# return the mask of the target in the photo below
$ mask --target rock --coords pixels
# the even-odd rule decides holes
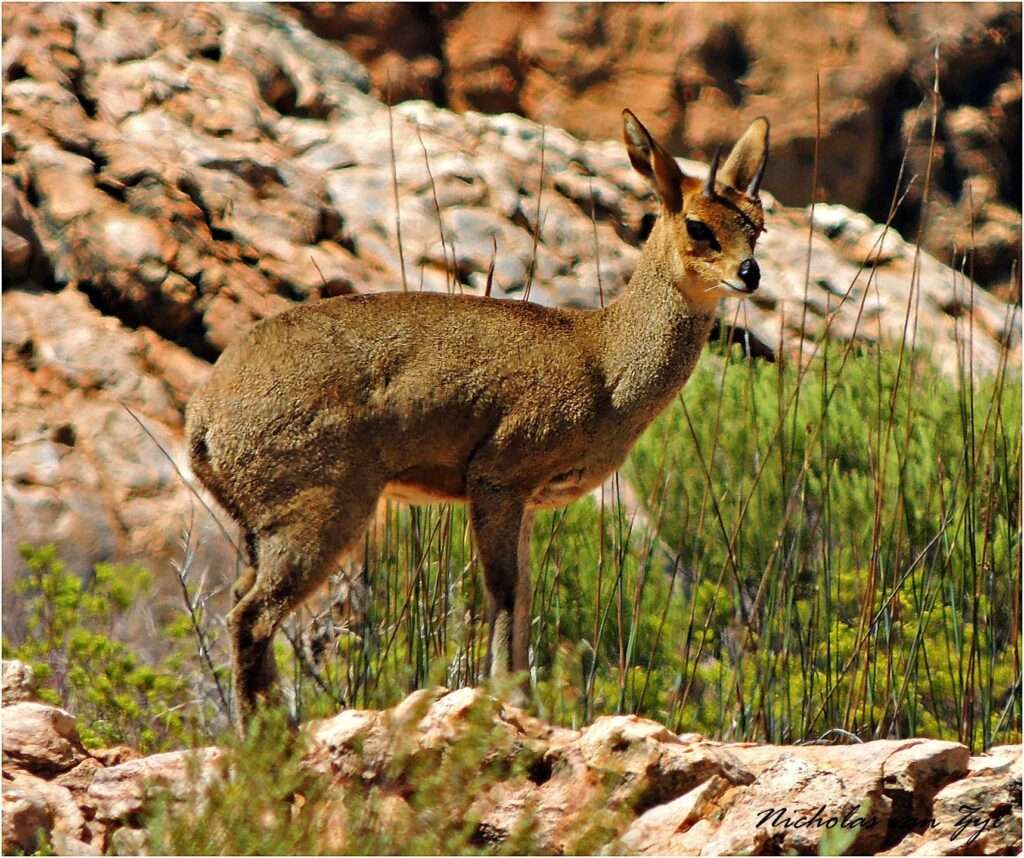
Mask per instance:
[[[721,801],[734,785],[728,779],[715,775],[672,801],[651,808],[636,819],[618,841],[616,850],[628,854],[688,855],[698,854],[717,827],[714,817],[721,812]]]
[[[6,706],[23,701],[31,700],[35,694],[35,681],[33,669],[21,661],[4,659],[2,663],[2,704]]]
[[[116,855],[146,855],[149,842],[148,832],[142,829],[125,826],[115,830],[110,837],[110,844],[111,852]]]
[[[29,791],[10,786],[5,783],[2,795],[2,844],[4,852],[8,854],[18,850],[26,854],[36,852],[41,844],[40,833],[44,834],[52,829],[54,821],[53,811],[41,797]]]
[[[731,794],[731,802],[724,807],[717,830],[701,848],[701,854],[711,855],[764,852],[770,849],[799,854],[817,854],[825,831],[835,829],[857,832],[849,850],[853,854],[870,854],[878,849],[883,841],[892,811],[892,802],[883,792],[876,778],[860,771],[858,764],[844,767],[842,771],[818,766],[796,754],[784,753],[759,774],[752,785]]]
[[[858,771],[879,780],[888,796],[898,803],[901,811],[922,819],[935,793],[948,782],[966,775],[970,757],[968,748],[958,743],[934,740],[913,739],[909,740],[878,740],[858,745],[856,755]],[[803,745],[785,751],[815,766],[837,770],[843,768],[851,756],[851,746]],[[777,745],[736,746],[733,752],[741,764],[758,774],[778,759],[780,751]],[[904,806],[911,795],[915,804],[911,807]]]
[[[48,274],[33,223],[28,214],[31,208],[18,185],[10,176],[4,175],[3,180],[3,235],[2,239],[3,261],[3,275],[5,283],[23,281],[34,275],[45,278]]]
[[[4,226],[2,232],[2,258],[6,275],[18,280],[24,279],[28,276],[29,266],[32,250],[31,245],[28,240]]]
[[[194,808],[195,802],[201,800],[214,781],[224,775],[223,767],[224,753],[216,748],[203,748],[195,751],[174,751],[128,761],[102,770],[96,774],[87,792],[87,798],[95,808],[96,819],[108,824],[123,822],[142,809],[144,800],[154,788],[166,789],[174,799],[187,802]]]
[[[914,832],[883,855],[977,855],[1020,854],[1022,840],[1021,785],[1024,768],[1021,746],[1004,746],[990,749],[986,756],[970,758],[968,775],[949,783],[936,794],[928,816],[929,826],[921,833]]]
[[[16,843],[20,848],[31,850],[26,844],[31,842],[40,827],[45,833],[57,854],[100,855],[102,851],[90,841],[92,836],[82,811],[67,788],[23,772],[13,771],[4,782],[4,845],[6,850]]]
[[[383,772],[388,759],[388,736],[381,713],[355,710],[346,710],[334,717],[320,722],[311,722],[307,727],[313,748],[307,759],[314,768],[337,777],[373,780]],[[359,754],[351,754],[358,748]]]
[[[971,757],[968,763],[968,769],[972,776],[980,776],[1001,773],[1005,773],[1013,775],[1024,775],[1024,746],[1020,745],[991,746],[983,755]]]
[[[629,803],[637,812],[658,805],[682,795],[714,776],[720,776],[734,784],[749,784],[754,778],[727,751],[700,743],[683,744],[676,736],[655,722],[635,716],[606,716],[597,719],[593,725],[585,730],[575,747],[588,768],[622,777],[624,782],[611,799]]]
[[[951,258],[954,232],[934,217],[936,196],[960,197],[959,176],[993,177],[1001,205],[1010,203],[1020,223],[1020,77],[1015,46],[1020,44],[1020,19],[998,4],[904,8],[888,13],[879,8],[610,6],[596,8],[427,5],[400,16],[399,6],[376,12],[369,4],[352,4],[343,10],[315,3],[300,10],[300,18],[316,32],[337,41],[370,67],[376,94],[385,95],[385,72],[391,73],[393,99],[430,97],[459,111],[515,112],[591,139],[618,139],[618,106],[630,106],[677,149],[685,142],[706,158],[758,113],[772,117],[773,152],[765,183],[792,206],[809,203],[813,180],[815,139],[820,129],[817,187],[823,199],[862,208],[870,206],[873,217],[885,217],[898,173],[904,141],[893,117],[911,117],[933,86],[936,39],[940,57],[940,145],[936,163],[958,164],[958,170],[935,170],[932,183],[933,214],[924,236],[925,247],[944,260]],[[1004,257],[1014,249],[1013,236],[1003,236],[997,260],[981,264],[978,276],[987,287],[1009,276]],[[920,177],[917,189],[903,201],[900,229],[912,235],[923,212]],[[987,141],[1000,140],[1000,150],[984,143],[985,156],[979,157],[978,132],[985,125]],[[924,176],[923,165],[912,158],[909,174]],[[921,117],[930,125],[927,103]],[[967,122],[967,136],[955,130]],[[815,108],[819,84],[821,111]]]
[[[90,752],[92,757],[96,759],[102,766],[110,767],[141,758],[141,754],[136,750],[128,746],[121,745],[100,749],[95,749]]]
[[[80,291],[66,289],[54,296],[11,291],[3,295],[5,427],[4,450],[4,509],[11,525],[4,533],[5,580],[11,580],[21,562],[16,544],[55,542],[69,568],[85,573],[96,563],[116,557],[151,564],[180,555],[179,539],[197,502],[174,468],[188,469],[181,443],[182,411],[190,393],[209,371],[206,363],[143,328],[132,332],[114,318],[100,314]],[[210,518],[197,516],[198,553],[216,565],[231,566],[233,550]],[[150,438],[125,408],[127,404],[155,437]],[[157,444],[172,456],[170,462]]]
[[[65,710],[47,704],[32,702],[19,702],[4,707],[3,754],[4,761],[32,773],[53,774],[68,770],[82,761],[87,755],[78,735],[74,717]]]
[[[439,40],[422,5],[411,3],[378,4],[374,3],[349,3],[342,6],[330,3],[295,3],[290,5],[303,24],[320,36],[329,39],[345,38],[348,49],[357,60],[365,65],[375,91],[393,104],[416,98],[437,98],[441,91],[442,64],[434,54]]]
[[[435,806],[431,823],[452,828],[474,823],[473,843],[500,848],[527,834],[538,851],[562,854],[579,851],[595,854],[818,854],[829,831],[852,834],[839,842],[846,854],[1015,854],[1020,851],[1022,746],[999,746],[972,758],[962,744],[923,739],[889,740],[842,746],[782,746],[714,742],[695,734],[678,736],[656,722],[634,716],[605,716],[581,732],[553,727],[477,689],[417,691],[385,712],[349,710],[306,726],[305,767],[331,780],[308,816],[332,851],[351,851],[353,833],[342,825],[354,799],[371,801],[373,831],[386,832],[392,842],[405,842],[425,825],[415,778],[444,764],[451,754],[458,767],[468,738],[484,754],[478,765],[493,775],[466,802]],[[127,747],[109,748],[84,757],[73,768],[29,768],[7,752],[11,722],[17,739],[31,725],[34,745],[53,744],[51,723],[38,712],[49,709],[68,734],[68,713],[39,704],[18,703],[5,707],[3,845],[8,851],[38,848],[40,831],[59,854],[139,854],[148,850],[148,837],[137,816],[155,790],[165,790],[183,813],[200,813],[211,786],[228,775],[228,754],[214,747],[141,756]],[[320,791],[289,797],[294,812]],[[24,713],[37,712],[34,724]]]
[[[333,718],[311,723],[307,729],[312,743],[312,750],[308,758],[312,767],[341,779],[358,778],[365,782],[374,782],[383,775],[395,758],[401,758],[403,766],[412,766],[419,759],[452,744],[482,722],[495,721],[494,753],[512,753],[531,748],[559,735],[559,731],[547,727],[516,708],[502,704],[479,689],[469,688],[452,691],[441,688],[416,691],[395,707],[382,713],[348,709]]]

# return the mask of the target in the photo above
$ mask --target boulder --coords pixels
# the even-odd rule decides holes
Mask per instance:
[[[3,757],[5,766],[9,764],[31,773],[51,775],[71,769],[85,759],[87,754],[79,738],[74,717],[63,709],[43,703],[27,701],[3,706]]]
[[[41,835],[46,836],[54,827],[54,817],[53,810],[41,796],[5,783],[2,795],[2,846],[5,853],[9,854],[17,849],[26,854],[32,853],[38,850],[42,842]]]
[[[14,703],[30,700],[35,696],[35,679],[33,669],[21,661],[4,659],[2,663],[2,705],[8,706]]]
[[[1023,775],[1022,746],[993,747],[986,755],[970,758],[968,776],[952,781],[935,794],[929,816],[929,827],[922,832],[912,833],[884,855],[969,855],[1019,854],[1022,847],[1021,787]]]
[[[103,769],[95,775],[87,792],[87,799],[95,809],[95,817],[107,825],[130,822],[142,808],[145,800],[157,789],[166,790],[173,799],[187,803],[193,810],[213,783],[224,775],[224,754],[220,749],[211,747],[188,751],[174,751],[136,759]]]
[[[43,831],[57,855],[102,855],[101,847],[92,841],[93,834],[86,823],[86,818],[69,789],[25,772],[13,771],[4,779],[3,842],[5,852],[16,847],[30,853],[39,847],[38,832]]]

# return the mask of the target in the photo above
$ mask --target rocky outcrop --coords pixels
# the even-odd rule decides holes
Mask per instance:
[[[494,296],[592,308],[614,297],[629,279],[655,203],[618,142],[589,142],[510,114],[453,113],[426,101],[407,101],[391,110],[370,94],[370,77],[342,49],[317,37],[284,10],[262,5],[13,5],[3,7],[5,84],[3,141],[4,573],[7,582],[20,573],[17,543],[55,542],[70,567],[84,573],[98,560],[141,561],[162,580],[186,530],[222,582],[232,577],[234,548],[177,473],[188,477],[181,435],[183,407],[219,351],[254,322],[297,302],[356,292],[399,288],[483,292],[492,260]],[[768,231],[758,246],[763,285],[751,302],[723,304],[722,326],[755,356],[811,355],[824,332],[840,340],[899,342],[905,331],[952,373],[969,333],[975,373],[994,371],[1009,344],[1011,360],[1020,360],[1016,310],[869,218],[837,204],[789,209],[766,193]],[[591,114],[617,126],[622,98],[611,92]],[[773,132],[784,158],[787,115],[779,109]],[[355,26],[373,29],[358,8],[345,7]],[[685,170],[702,175],[703,164],[683,160]],[[827,14],[879,15],[835,8]],[[658,127],[656,109],[640,108]]]
[[[897,226],[913,235],[921,224],[923,187],[931,127],[930,95],[936,71],[934,48],[939,47],[938,75],[942,98],[938,120],[938,146],[924,246],[948,263],[955,249],[974,247],[974,274],[982,284],[1012,292],[1011,270],[1020,245],[1020,13],[1004,4],[824,5],[484,4],[343,4],[294,4],[296,14],[315,31],[342,44],[368,66],[376,94],[396,100],[429,97],[458,111],[514,112],[593,140],[618,138],[618,117],[607,105],[629,105],[678,151],[689,149],[709,158],[716,145],[730,142],[752,117],[761,114],[772,117],[772,157],[765,183],[788,205],[806,205],[813,185],[815,139],[820,125],[819,198],[885,217],[892,198],[903,153],[909,149],[909,173],[920,177],[897,213]]]
[[[210,365],[145,327],[133,329],[96,309],[82,291],[72,286],[54,294],[16,290],[4,292],[3,305],[4,477],[4,584],[14,581],[20,565],[16,545],[56,542],[68,567],[84,571],[111,559],[143,561],[157,570],[181,554],[180,541],[191,526],[193,549],[213,568],[233,569],[234,551],[177,473],[188,466],[181,443],[184,407],[191,392],[205,377]]]
[[[332,797],[358,793],[385,796],[377,817],[397,846],[426,824],[473,825],[475,843],[499,846],[529,824],[533,850],[562,854],[577,850],[623,854],[818,854],[824,837],[844,854],[1015,854],[1021,847],[1022,748],[1003,746],[973,758],[962,744],[921,739],[838,746],[765,746],[714,742],[696,734],[676,735],[652,721],[634,716],[605,716],[582,730],[555,728],[476,689],[418,691],[384,712],[350,710],[303,726],[305,770],[329,782],[321,814],[325,851],[353,849]],[[147,839],[139,811],[157,791],[196,814],[211,787],[230,774],[231,756],[215,747],[125,759],[126,749],[86,753],[72,768],[59,748],[50,757],[9,753],[11,719],[22,730],[24,703],[5,708],[3,848],[32,849],[40,829],[61,853],[145,852]],[[471,746],[479,756],[477,769],[496,773],[476,794],[442,807],[451,820],[419,819],[414,801],[415,778],[442,768]],[[37,748],[46,745],[47,723],[62,720],[64,738],[75,738],[73,718],[48,706],[53,717],[38,719]]]

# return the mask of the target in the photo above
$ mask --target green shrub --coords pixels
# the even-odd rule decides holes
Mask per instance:
[[[148,664],[133,645],[117,639],[115,629],[135,605],[144,603],[152,582],[149,573],[140,567],[98,564],[86,582],[66,570],[52,545],[38,548],[20,547],[29,573],[12,588],[24,614],[26,633],[20,642],[4,641],[5,657],[20,659],[32,667],[40,684],[40,698],[69,709],[78,717],[79,731],[87,747],[127,743],[147,751],[173,746],[187,738],[189,687],[183,673],[185,656],[173,650],[157,664]],[[181,638],[180,623],[164,632],[173,638]]]

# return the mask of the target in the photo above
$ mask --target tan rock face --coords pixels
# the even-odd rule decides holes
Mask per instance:
[[[47,704],[32,702],[20,702],[3,708],[3,757],[5,762],[32,772],[53,774],[70,769],[85,759],[86,753],[79,738],[73,716],[64,710]]]
[[[991,749],[986,755],[970,758],[968,776],[951,782],[937,793],[930,809],[929,826],[923,833],[911,835],[886,854],[906,855],[1018,854],[1021,848],[1021,786],[1024,769],[1021,746],[1003,746]]]
[[[5,852],[20,850],[26,853],[35,852],[40,845],[39,833],[51,830],[54,824],[53,811],[41,796],[5,783],[2,795],[2,844]]]
[[[97,844],[92,842],[92,833],[87,825],[85,816],[70,789],[27,773],[15,771],[4,782],[4,826],[3,841],[5,849],[10,849],[13,844],[29,850],[40,828],[48,834],[50,841],[58,854],[102,854]]]
[[[20,661],[4,659],[2,663],[2,702],[5,706],[19,702],[32,699],[35,691],[35,684],[34,673],[31,667]]]
[[[716,775],[672,801],[653,807],[635,820],[617,842],[623,852],[630,854],[680,855],[697,855],[718,827],[717,819],[723,814],[723,800],[730,801],[733,785],[729,780]]]
[[[213,781],[223,775],[223,752],[216,748],[205,748],[194,751],[178,751],[159,754],[130,761],[106,768],[96,774],[87,792],[87,798],[94,808],[96,818],[105,823],[124,822],[142,809],[144,800],[153,788],[167,789],[177,799],[194,804]]]
[[[773,151],[765,185],[789,205],[807,204],[813,185],[815,139],[819,129],[818,198],[885,215],[894,189],[903,147],[923,152],[928,146],[936,37],[940,47],[940,159],[954,168],[936,172],[932,185],[933,211],[924,244],[945,261],[964,240],[971,213],[962,179],[994,181],[990,199],[972,204],[978,225],[998,220],[998,206],[1009,207],[1013,219],[975,241],[977,277],[988,286],[1008,281],[1020,234],[1020,17],[1001,4],[918,5],[891,10],[878,6],[764,5],[542,4],[531,6],[497,3],[455,8],[439,3],[400,13],[400,7],[297,5],[297,15],[314,31],[343,45],[368,66],[376,93],[385,93],[387,76],[402,81],[405,97],[431,97],[459,111],[515,112],[595,140],[618,138],[618,109],[624,105],[649,118],[651,130],[670,139],[674,149],[709,157],[716,145],[731,141],[756,114],[771,116]],[[897,220],[905,231],[919,224],[923,191],[920,181],[906,199]],[[912,139],[901,135],[901,117],[909,118],[924,98],[927,129]],[[397,39],[395,21],[402,15],[403,39]],[[934,218],[936,201],[945,214]]]
[[[86,569],[109,559],[136,560],[158,568],[180,554],[179,542],[197,501],[174,471],[187,465],[180,441],[183,408],[192,389],[204,380],[209,365],[147,329],[131,330],[114,318],[102,315],[79,290],[67,289],[54,295],[5,291],[3,301],[4,400],[4,578],[10,584],[19,567],[18,544],[56,542],[70,568]],[[210,519],[198,519],[198,551],[215,566],[229,567],[234,553]],[[143,422],[151,438],[125,406]]]

